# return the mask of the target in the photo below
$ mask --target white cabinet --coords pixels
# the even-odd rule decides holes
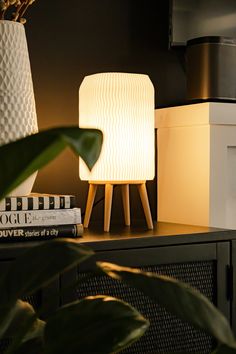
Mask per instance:
[[[160,109],[156,109],[156,120],[158,151],[158,172],[157,177],[158,191],[157,220],[161,221],[236,229],[236,104],[230,103],[208,102]]]

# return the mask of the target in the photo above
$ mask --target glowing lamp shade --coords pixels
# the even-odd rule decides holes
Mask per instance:
[[[80,161],[80,176],[81,180],[98,181],[136,181],[154,179],[154,103],[154,88],[148,76],[142,74],[120,73],[100,73],[85,77],[80,87],[79,94],[79,127],[97,128],[102,131],[104,140],[101,154],[97,163],[91,172],[81,159]]]

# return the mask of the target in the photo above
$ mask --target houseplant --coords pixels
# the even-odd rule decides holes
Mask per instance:
[[[95,297],[76,302],[62,308],[45,323],[39,319],[33,308],[28,304],[19,299],[23,296],[30,294],[49,282],[58,274],[92,255],[92,251],[69,239],[67,240],[56,240],[44,243],[38,247],[34,247],[20,258],[13,262],[10,269],[0,277],[0,338],[7,336],[13,336],[14,340],[7,353],[47,353],[65,353],[76,353],[82,348],[83,354],[95,352],[102,354],[116,352],[141,336],[148,326],[148,322],[132,308],[128,305],[118,300],[105,297]],[[99,270],[113,278],[124,281],[142,291],[177,316],[187,321],[197,328],[204,330],[216,339],[218,346],[212,354],[236,354],[236,341],[228,323],[224,317],[203,295],[182,283],[173,279],[111,264],[101,262],[97,264]],[[53,158],[67,145],[82,156],[91,168],[98,157],[101,146],[102,138],[101,132],[94,130],[84,130],[76,127],[54,129],[33,135],[7,145],[0,147],[0,160],[5,172],[0,175],[0,182],[1,198],[25,178]],[[8,158],[9,155],[19,162],[13,168]],[[20,154],[24,154],[24,159],[19,159]],[[42,257],[45,261],[42,269]],[[70,332],[64,329],[70,327]],[[27,264],[31,264],[30,270]],[[19,333],[19,322],[21,330]]]
[[[91,298],[75,302],[62,308],[46,322],[40,320],[31,305],[21,300],[21,298],[30,294],[45,285],[62,272],[86,259],[93,253],[73,240],[65,240],[61,239],[43,243],[24,254],[11,264],[10,270],[0,276],[0,338],[13,338],[12,342],[6,353],[75,353],[85,345],[84,340],[86,339],[86,349],[83,349],[83,353],[91,353],[95,350],[103,354],[117,351],[131,343],[142,335],[148,326],[148,322],[134,309],[120,300],[104,296]],[[68,146],[77,154],[83,158],[90,169],[99,157],[102,141],[102,132],[92,129],[81,129],[77,127],[64,127],[52,129],[28,136],[0,147],[0,160],[1,164],[0,183],[0,199],[8,194],[34,172],[42,167]],[[87,340],[89,332],[91,340]],[[68,327],[72,328],[68,333]],[[11,163],[12,159],[15,163]]]
[[[116,352],[142,335],[148,326],[148,322],[132,307],[119,300],[105,296],[98,296],[77,301],[62,307],[50,316],[47,321],[41,321],[32,306],[20,299],[40,289],[64,270],[76,265],[90,256],[93,252],[74,240],[67,240],[59,239],[54,241],[44,242],[25,253],[14,261],[6,273],[0,278],[0,338],[14,338],[6,353],[22,353],[27,354],[48,353],[66,353],[71,354],[80,352],[84,354],[98,353],[105,354]]]
[[[27,21],[26,20],[23,16],[24,16],[29,6],[33,4],[35,0],[0,0],[0,20],[8,19],[14,22],[19,22],[23,24]]]

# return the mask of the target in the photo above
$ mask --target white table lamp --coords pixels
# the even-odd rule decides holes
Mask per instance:
[[[79,90],[79,127],[98,128],[103,132],[103,145],[100,157],[91,172],[80,158],[80,176],[81,180],[88,180],[90,185],[88,198],[84,222],[84,227],[88,227],[89,222],[96,191],[98,185],[105,184],[105,199],[104,230],[109,232],[113,185],[120,184],[122,188],[122,194],[125,218],[125,224],[130,226],[129,184],[137,184],[144,210],[148,227],[153,228],[152,220],[150,211],[145,182],[154,178],[155,170],[154,141],[154,88],[148,76],[142,74],[120,73],[101,73],[88,76],[84,78]]]

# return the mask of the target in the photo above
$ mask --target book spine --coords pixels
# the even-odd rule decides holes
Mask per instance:
[[[82,236],[83,232],[83,224],[72,225],[68,225],[46,226],[41,226],[16,228],[0,229],[0,242],[11,241],[15,242],[16,241],[31,240],[35,240],[59,238],[76,238]]]
[[[10,211],[33,210],[38,210],[59,209],[67,209],[74,208],[76,204],[75,196],[66,195],[62,196],[58,195],[53,195],[51,196],[47,195],[45,196],[33,196],[11,197],[7,197],[0,202],[0,211]]]
[[[0,212],[0,229],[5,228],[15,227],[36,226],[51,226],[69,224],[82,224],[81,213],[81,208],[74,208],[72,209],[42,210],[18,211]]]

